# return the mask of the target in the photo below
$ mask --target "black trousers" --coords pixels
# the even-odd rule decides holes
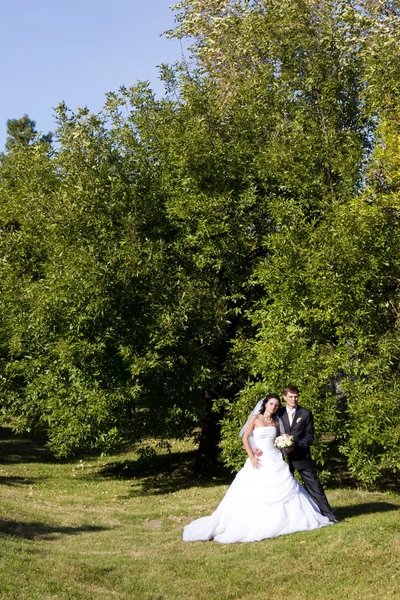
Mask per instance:
[[[309,467],[297,469],[302,479],[305,488],[320,510],[322,514],[331,520],[335,520],[336,518],[330,505],[320,482],[319,482],[317,474],[313,466],[309,466]],[[291,463],[289,463],[290,470],[294,475],[295,468]]]

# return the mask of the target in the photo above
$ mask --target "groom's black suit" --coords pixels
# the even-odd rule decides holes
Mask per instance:
[[[285,407],[279,409],[278,416],[282,421],[285,433],[292,435],[294,439],[294,447],[292,451],[287,454],[290,469],[293,474],[296,469],[300,474],[306,489],[323,514],[331,520],[336,522],[336,518],[330,506],[323,489],[318,479],[310,453],[310,447],[314,440],[314,431],[313,416],[310,410],[304,408],[297,405],[292,424],[290,426],[289,418]]]

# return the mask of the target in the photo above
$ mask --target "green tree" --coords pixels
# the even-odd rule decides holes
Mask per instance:
[[[377,168],[376,155],[388,158],[388,141],[382,137],[380,122],[398,105],[399,31],[398,9],[396,3],[377,2],[354,6],[347,2],[308,3],[311,12],[301,5],[302,17],[298,15],[299,30],[282,15],[274,20],[285,33],[279,47],[286,49],[274,60],[279,66],[275,78],[283,80],[294,101],[287,98],[285,109],[288,125],[274,152],[280,161],[269,161],[283,185],[270,206],[276,229],[266,240],[271,254],[255,271],[255,282],[263,287],[262,298],[249,314],[258,333],[257,338],[243,341],[236,346],[252,376],[225,424],[223,445],[228,463],[236,467],[242,458],[236,432],[254,398],[264,391],[281,389],[289,380],[301,386],[304,400],[316,415],[317,434],[334,433],[355,477],[366,484],[395,473],[399,466],[396,450],[399,440],[398,420],[395,409],[398,384],[397,345],[398,220],[397,201],[383,169]],[[314,454],[323,466],[326,447],[322,443]]]
[[[7,152],[17,148],[29,146],[30,145],[39,139],[43,142],[51,143],[52,139],[52,133],[50,132],[40,137],[36,129],[36,122],[29,118],[29,116],[25,114],[21,119],[9,119],[7,122],[7,137],[5,146]]]

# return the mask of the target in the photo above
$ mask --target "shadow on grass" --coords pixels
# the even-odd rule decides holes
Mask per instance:
[[[95,458],[101,455],[101,449],[79,448],[72,456],[65,458],[56,458],[52,452],[46,446],[48,440],[24,437],[13,432],[11,427],[0,426],[0,464],[38,463],[55,464],[63,464],[78,460],[79,458],[86,459]],[[131,451],[131,445],[127,443],[118,449],[118,454],[121,455]]]
[[[196,451],[171,453],[163,455],[158,455],[143,459],[122,461],[107,464],[98,474],[105,477],[132,479],[138,479],[131,492],[131,496],[170,494],[179,490],[194,487],[206,487],[224,484],[230,484],[235,476],[226,470],[222,465],[218,466],[214,475],[198,477],[192,474]]]
[[[0,476],[0,485],[15,486],[33,485],[37,482],[39,478],[31,479],[26,478],[17,476]],[[45,479],[42,477],[40,477],[40,481],[41,480]]]
[[[388,512],[396,510],[400,510],[400,508],[398,505],[386,502],[372,502],[370,503],[366,503],[354,505],[344,506],[335,508],[335,512],[340,520],[354,517],[368,514]]]
[[[50,540],[55,539],[60,535],[76,535],[85,532],[98,532],[109,528],[101,526],[84,525],[77,527],[67,527],[45,524],[47,523],[35,522],[23,522],[4,519],[0,519],[0,533],[6,534],[25,539],[31,539]]]
[[[0,463],[5,464],[14,464],[28,462],[59,463],[60,461],[54,458],[50,451],[45,446],[46,440],[35,440],[15,435],[9,427],[0,427]]]
[[[81,449],[72,456],[65,458],[56,458],[52,452],[46,447],[47,439],[40,439],[28,438],[14,433],[10,427],[0,427],[0,464],[38,463],[55,464],[64,464],[80,458],[92,458],[97,457],[101,454],[101,450]],[[121,448],[118,454],[122,454],[130,449]]]

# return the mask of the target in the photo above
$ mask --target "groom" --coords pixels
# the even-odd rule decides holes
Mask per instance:
[[[322,514],[328,518],[332,522],[337,523],[338,521],[330,506],[316,472],[310,453],[310,447],[314,440],[314,431],[313,416],[311,411],[298,405],[299,399],[299,391],[297,387],[290,385],[285,388],[284,393],[284,398],[286,406],[279,409],[278,416],[283,424],[285,432],[293,436],[294,440],[294,446],[286,452],[288,459],[290,469],[293,474],[296,469],[301,476],[305,488],[319,508]]]

